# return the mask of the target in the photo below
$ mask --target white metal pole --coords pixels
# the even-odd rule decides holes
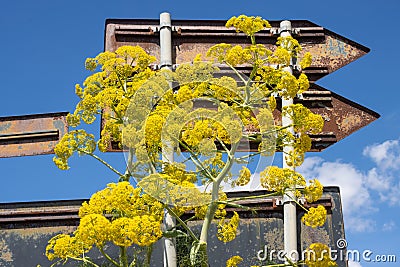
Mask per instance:
[[[172,28],[170,14],[168,13],[161,13],[160,16],[160,68],[164,68],[172,70]],[[164,242],[163,257],[164,267],[177,267],[176,246],[174,238],[164,238]],[[162,158],[163,162],[173,163],[174,159],[174,154],[173,149],[170,144],[163,144]],[[165,212],[164,219],[164,225],[167,231],[175,226],[175,219],[167,212]]]
[[[296,203],[292,200],[295,198],[294,189],[296,188],[291,188],[286,190],[283,198],[284,220],[284,250],[288,258],[293,261],[297,261],[297,255],[298,257],[297,248],[297,228]],[[291,31],[292,29],[290,21],[281,21],[279,31],[281,37],[291,36]],[[293,150],[293,146],[283,146],[283,168],[288,168],[295,169],[292,167],[288,166],[285,160],[285,156],[289,154]],[[282,126],[285,127],[294,124],[291,118],[287,116],[282,116]],[[282,109],[287,106],[293,104],[293,98],[286,99],[282,98]],[[293,73],[293,66],[290,66],[283,69],[291,74]],[[294,127],[292,126],[288,128],[288,131],[294,134]]]

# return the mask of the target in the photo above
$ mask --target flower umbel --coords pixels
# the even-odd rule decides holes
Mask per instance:
[[[321,226],[323,226],[325,224],[327,212],[325,208],[321,205],[318,205],[317,208],[311,207],[307,213],[305,214],[304,215],[301,220],[305,225],[310,226],[314,228]]]
[[[309,267],[334,267],[338,265],[330,258],[331,255],[329,247],[327,245],[319,243],[314,243],[309,246],[309,247],[306,252],[305,257],[305,264]]]
[[[224,242],[226,243],[231,241],[235,239],[236,237],[237,232],[237,228],[239,224],[239,216],[237,212],[234,212],[234,214],[231,219],[227,222],[225,222],[225,218],[222,218],[218,224],[218,231],[217,236],[219,240]]]

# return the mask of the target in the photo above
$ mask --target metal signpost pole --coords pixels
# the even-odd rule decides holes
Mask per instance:
[[[297,260],[293,255],[297,249],[297,227],[296,204],[294,200],[295,196],[294,192],[295,188],[290,188],[285,191],[283,199],[284,219],[284,250],[287,257],[291,260]],[[279,33],[281,37],[286,37],[291,36],[291,32],[292,28],[290,21],[282,21],[280,24]],[[288,127],[287,130],[292,134],[294,134],[294,130],[293,123],[292,119],[288,116],[282,116],[282,127]],[[287,145],[283,147],[283,168],[289,168],[294,170],[294,167],[288,166],[286,162],[285,157],[289,156],[293,150],[293,146],[287,146]],[[286,99],[282,96],[282,111],[286,107],[293,104],[293,98]],[[292,74],[293,72],[293,65],[284,68],[284,70]]]
[[[170,13],[161,13],[160,16],[160,68],[163,68],[172,70],[172,31]],[[164,244],[163,255],[164,267],[177,267],[176,250],[176,246],[174,238],[164,238]],[[162,161],[166,163],[172,163],[174,160],[174,154],[173,149],[170,144],[164,142],[162,152]],[[175,226],[175,219],[165,210],[164,221],[164,225],[167,231]]]

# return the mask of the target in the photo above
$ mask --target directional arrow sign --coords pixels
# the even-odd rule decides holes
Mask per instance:
[[[308,75],[311,81],[315,81],[320,78],[342,67],[368,53],[369,49],[359,44],[319,26],[309,21],[303,20],[291,20],[294,30],[293,36],[301,43],[303,49],[302,53],[309,52],[313,55],[313,65],[305,71]],[[198,53],[205,54],[210,47],[218,43],[228,43],[234,45],[245,45],[249,43],[248,37],[242,33],[238,33],[232,28],[225,28],[225,21],[215,20],[172,20],[173,32],[173,50],[176,64],[191,62]],[[159,59],[160,52],[159,41],[159,20],[117,19],[106,19],[105,40],[105,50],[110,51],[114,51],[119,47],[125,45],[138,45],[145,49],[145,51]],[[274,50],[280,21],[269,21],[272,27],[256,34],[257,43],[266,45],[269,49]]]
[[[5,157],[24,156],[44,154],[48,154],[53,153],[54,146],[56,145],[61,138],[68,130],[66,119],[67,112],[63,112],[59,113],[35,114],[20,116],[0,117],[0,158]]]
[[[379,118],[379,114],[371,110],[315,84],[314,82],[368,53],[369,49],[357,43],[317,25],[309,21],[301,20],[290,21],[294,30],[292,35],[299,41],[303,48],[302,53],[310,52],[313,56],[313,65],[304,70],[311,83],[310,89],[303,94],[302,98],[294,100],[302,103],[316,113],[321,115],[326,120],[322,133],[311,136],[313,141],[312,151],[320,151]],[[173,32],[172,38],[173,60],[175,64],[191,62],[198,53],[205,54],[210,47],[218,43],[228,43],[234,45],[245,45],[249,43],[248,37],[242,33],[238,33],[232,28],[225,28],[225,21],[209,20],[172,20]],[[159,38],[159,20],[119,19],[108,19],[105,26],[105,51],[114,51],[119,47],[125,45],[139,45],[148,53],[156,57],[158,61],[160,53]],[[256,36],[257,43],[266,45],[269,49],[274,50],[280,21],[270,21],[272,28],[261,31]],[[112,143],[109,148],[110,151],[119,151],[117,144]],[[279,111],[274,113],[275,121],[282,119]],[[245,73],[250,71],[244,67],[240,69]]]

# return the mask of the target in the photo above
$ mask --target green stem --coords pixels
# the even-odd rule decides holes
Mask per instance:
[[[131,173],[133,169],[133,149],[131,148],[129,148],[127,163],[127,166],[124,175],[124,181],[129,181],[129,178],[132,176]],[[137,165],[136,163],[136,165],[135,168]]]
[[[239,145],[239,141],[238,143],[233,144],[228,154],[228,158],[227,162],[215,180],[212,184],[213,185],[212,190],[212,200],[207,210],[206,216],[204,220],[201,232],[200,239],[200,245],[207,244],[208,233],[212,220],[214,217],[216,210],[218,206],[219,190],[220,184],[223,180],[232,167],[234,160],[234,155]]]
[[[100,267],[100,266],[89,260],[85,258],[80,258],[68,256],[68,258],[75,260],[80,261],[91,264],[92,266],[96,267]]]
[[[126,247],[122,246],[120,246],[120,266],[123,267],[128,267],[128,263]]]
[[[172,209],[166,205],[165,206],[165,207],[170,214],[173,215],[180,224],[189,234],[195,241],[199,241],[199,240],[193,232],[187,225]]]
[[[279,194],[278,192],[274,192],[272,193],[267,194],[252,196],[244,197],[232,198],[227,200],[226,202],[232,202],[245,200],[256,199],[268,197],[274,196],[278,196]]]
[[[225,151],[225,152],[229,154],[231,152],[229,150],[221,139],[217,136],[218,137],[216,137],[219,142]]]
[[[96,155],[80,149],[77,150],[77,151],[85,154],[91,156],[100,162],[107,167],[112,171],[121,177],[122,176],[124,176],[125,175],[119,172],[119,171],[114,168],[109,164],[105,161]]]
[[[191,157],[190,157],[192,161],[196,166],[196,167],[200,168],[200,169],[205,171],[208,177],[209,178],[213,181],[215,181],[215,178],[203,164],[198,159],[194,152],[185,144],[180,140],[178,140],[181,145],[191,154]]]
[[[216,203],[221,204],[222,204],[236,208],[238,208],[249,211],[255,212],[254,209],[238,204],[230,202],[224,201],[219,201]]]
[[[253,33],[252,35],[250,35],[252,45],[256,45],[255,36]]]
[[[298,200],[291,197],[290,195],[286,194],[288,197],[292,199],[292,201],[293,201],[304,210],[307,212],[309,212],[309,210],[302,205],[302,204],[298,202]]]
[[[247,83],[247,79],[246,81],[242,76],[237,70],[236,68],[235,68],[230,64],[226,62],[223,62],[230,67],[241,80],[245,85]]]
[[[103,247],[100,247],[98,248],[102,255],[110,262],[111,262],[114,266],[119,267],[121,266],[115,261],[104,251]]]
[[[146,256],[146,267],[149,267],[151,262],[151,257],[153,250],[153,245],[151,245],[147,247]]]

